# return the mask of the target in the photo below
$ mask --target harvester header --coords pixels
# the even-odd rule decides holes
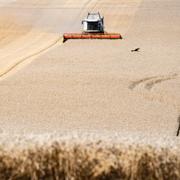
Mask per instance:
[[[122,36],[118,33],[108,33],[104,31],[104,17],[101,17],[100,13],[88,13],[87,17],[82,21],[83,28],[83,32],[81,33],[65,33],[63,36],[64,42],[68,40],[69,39],[122,39]]]

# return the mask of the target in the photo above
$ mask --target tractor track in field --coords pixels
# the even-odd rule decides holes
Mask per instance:
[[[51,48],[52,48],[59,43],[63,43],[63,39],[61,36],[53,42],[47,46],[38,51],[31,54],[23,58],[18,60],[18,61],[13,64],[3,72],[0,74],[0,78],[2,78],[8,74],[18,66],[25,62],[26,61],[32,58],[34,58],[44,53],[50,49]]]
[[[161,93],[151,91],[156,85],[163,83],[163,82],[172,80],[178,78],[179,74],[177,73],[173,73],[171,74],[155,76],[152,76],[143,78],[136,81],[134,81],[129,85],[129,89],[133,91],[136,90],[143,90],[141,91],[140,91],[140,95],[141,95],[146,99],[150,100],[151,101],[157,101],[164,104],[171,104],[179,113],[180,107],[179,102],[175,99],[173,98],[175,97],[170,97],[164,94],[159,94]],[[147,91],[142,91],[145,90]],[[150,91],[150,94],[149,92]]]
[[[146,89],[150,90],[151,89],[157,84],[159,84],[165,81],[171,80],[176,78],[175,77],[178,75],[176,74],[174,74],[170,76],[165,77],[167,76],[160,78],[158,78],[147,83],[145,87],[146,87]]]
[[[143,86],[145,89],[150,90],[156,85],[169,80],[175,79],[178,75],[177,73],[173,73],[173,74],[164,75],[156,76],[147,77],[136,81],[134,81],[129,85],[129,89],[133,90],[138,87],[141,86]]]

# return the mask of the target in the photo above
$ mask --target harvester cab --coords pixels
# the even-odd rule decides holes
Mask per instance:
[[[83,27],[83,32],[86,33],[104,33],[104,17],[101,17],[100,13],[99,12],[97,13],[88,13],[87,18],[82,21]]]
[[[104,31],[104,17],[101,16],[99,12],[97,13],[88,13],[87,17],[82,21],[83,28],[83,32],[81,33],[64,33],[63,38],[63,42],[65,42],[69,39],[122,39],[122,36],[118,33],[108,33]]]

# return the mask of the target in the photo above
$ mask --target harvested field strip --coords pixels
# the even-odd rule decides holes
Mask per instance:
[[[169,180],[171,179],[176,180],[180,179],[180,161],[178,148],[155,148],[151,146],[114,144],[109,145],[101,141],[94,142],[74,143],[70,141],[53,141],[55,142],[42,144],[41,145],[35,144],[31,146],[20,148],[11,148],[14,150],[5,150],[5,146],[0,148],[0,179],[4,180],[7,179],[35,179],[77,179],[81,180],[101,179],[105,180],[112,179],[110,180],[120,179],[124,180],[128,179],[147,180]]]

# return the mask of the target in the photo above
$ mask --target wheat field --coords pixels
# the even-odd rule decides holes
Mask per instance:
[[[19,180],[19,179],[24,180],[30,179],[35,180],[44,179],[51,180],[71,180],[75,179],[80,180],[120,180],[118,179],[127,180],[180,180],[180,169],[179,144],[170,148],[169,146],[157,146],[144,144],[144,145],[136,143],[128,144],[125,141],[113,143],[113,139],[105,140],[96,140],[85,137],[80,141],[80,135],[73,138],[71,137],[66,137],[56,136],[52,138],[51,136],[42,137],[37,138],[29,136],[29,138],[16,137],[11,145],[6,143],[0,147],[0,179],[4,180],[8,179]]]
[[[180,0],[63,0],[0,0],[0,180],[24,180],[28,179],[37,180],[49,179],[58,180],[89,180],[93,179],[100,180],[180,180],[179,137],[176,136],[180,118]],[[63,43],[63,33],[73,32],[77,33],[82,31],[81,22],[88,12],[99,12],[104,16],[106,32],[121,33],[123,40],[70,40]],[[133,52],[134,48],[139,48],[139,52]]]

